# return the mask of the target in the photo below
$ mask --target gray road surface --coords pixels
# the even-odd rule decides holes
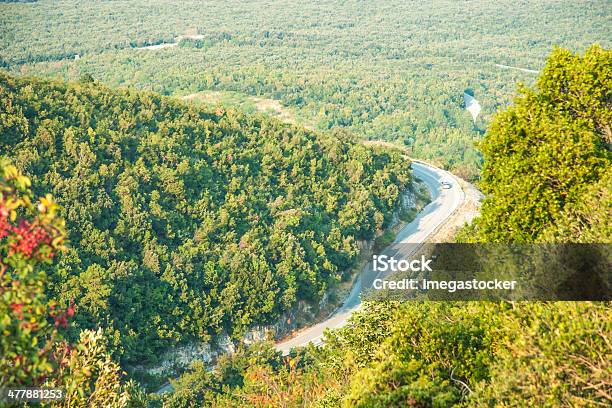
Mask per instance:
[[[419,162],[412,162],[413,174],[424,182],[430,191],[432,200],[417,216],[413,221],[408,224],[398,233],[395,241],[392,245],[403,243],[418,244],[426,242],[428,238],[438,227],[442,225],[462,202],[465,198],[464,193],[455,177],[450,173],[435,167]],[[344,326],[351,314],[360,308],[360,293],[361,283],[357,277],[348,297],[341,308],[326,320],[320,323],[300,331],[294,336],[276,345],[277,350],[286,355],[292,348],[306,346],[309,342],[318,345],[322,344],[324,329],[334,329]],[[451,189],[442,189],[440,184],[443,180],[451,183]],[[414,250],[417,246],[415,245],[402,246]],[[406,258],[411,254],[399,254]]]

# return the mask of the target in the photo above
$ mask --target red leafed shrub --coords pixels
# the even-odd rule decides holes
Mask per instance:
[[[12,231],[17,238],[14,243],[11,244],[10,249],[11,251],[21,253],[27,257],[31,257],[36,254],[39,247],[44,245],[48,247],[51,243],[51,235],[43,228],[32,224],[26,220],[21,220],[18,226],[12,227]],[[54,253],[50,252],[50,257],[52,257]]]
[[[57,206],[49,195],[35,202],[31,195],[29,179],[21,175],[14,166],[10,165],[6,160],[0,159],[0,334],[0,383],[7,385],[40,385],[53,371],[57,365],[51,353],[58,338],[57,328],[67,326],[69,318],[74,315],[74,304],[66,310],[61,310],[46,298],[45,291],[46,275],[42,268],[43,264],[51,262],[55,253],[62,249],[63,234],[63,221],[57,217]]]
[[[131,382],[124,385],[121,381],[121,368],[111,358],[102,329],[95,331],[83,330],[77,343],[71,344],[63,338],[61,329],[66,328],[75,311],[74,301],[64,308],[46,298],[45,289],[47,278],[42,264],[50,263],[57,252],[63,249],[63,221],[56,215],[58,208],[49,195],[35,202],[31,196],[29,179],[19,174],[18,170],[0,157],[0,384],[4,387],[41,386],[64,389],[64,399],[51,405],[55,407],[84,407],[93,406],[128,407],[132,401],[139,401],[130,406],[144,406],[144,400],[138,388]]]

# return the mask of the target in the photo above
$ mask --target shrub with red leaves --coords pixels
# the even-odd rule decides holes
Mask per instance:
[[[13,226],[11,231],[15,234],[16,239],[10,246],[10,251],[21,253],[27,257],[31,257],[37,255],[39,246],[51,244],[51,236],[45,229],[40,226],[33,225],[26,220],[21,220],[18,226]],[[52,252],[50,257],[53,256]]]
[[[72,302],[67,309],[61,310],[46,298],[45,289],[47,279],[42,264],[50,262],[57,251],[62,249],[63,231],[63,221],[56,216],[57,206],[49,195],[36,201],[32,198],[28,179],[20,174],[15,167],[0,158],[0,317],[0,334],[0,378],[4,386],[40,386],[59,366],[53,357],[52,352],[62,335],[56,329],[68,327],[68,319],[74,316],[74,306]]]

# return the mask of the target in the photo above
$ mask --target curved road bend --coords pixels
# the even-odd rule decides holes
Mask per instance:
[[[392,245],[400,243],[424,243],[427,239],[440,225],[444,223],[455,210],[464,201],[464,192],[460,187],[457,179],[450,173],[432,166],[413,160],[412,165],[413,175],[421,179],[426,185],[430,191],[432,202],[425,207],[412,222],[406,225],[397,235],[396,239]],[[318,345],[322,344],[324,330],[338,328],[346,324],[350,315],[360,308],[360,292],[361,286],[359,277],[357,277],[350,293],[342,307],[326,320],[318,324],[302,330],[293,337],[276,345],[276,349],[287,355],[292,348],[306,346],[309,342]],[[172,391],[172,386],[167,382],[155,393],[160,394]],[[441,181],[449,181],[453,184],[451,189],[443,189],[439,186]],[[405,258],[411,254],[401,254]],[[415,249],[417,245],[408,247]]]
[[[427,238],[441,225],[442,225],[463,201],[465,197],[457,179],[452,174],[448,172],[421,162],[413,161],[412,166],[413,174],[424,182],[430,191],[432,201],[417,216],[414,220],[401,229],[392,245],[403,243],[417,244],[426,242]],[[361,286],[359,277],[357,277],[350,293],[342,306],[331,316],[327,320],[299,332],[293,337],[276,345],[276,349],[287,355],[292,348],[305,346],[309,343],[316,345],[322,345],[324,329],[334,329],[344,326],[351,314],[360,308],[360,292]],[[440,181],[451,181],[451,189],[441,189]],[[405,246],[414,251],[419,245]],[[409,253],[400,255],[408,258]]]

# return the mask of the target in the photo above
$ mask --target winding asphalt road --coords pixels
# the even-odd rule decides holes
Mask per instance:
[[[412,165],[413,175],[424,181],[430,192],[432,201],[421,211],[413,221],[408,224],[398,233],[394,242],[389,248],[393,247],[396,254],[398,248],[405,248],[404,251],[416,251],[419,245],[426,242],[436,229],[442,225],[465,199],[464,193],[460,186],[458,181],[451,173],[418,161],[413,161]],[[361,307],[360,294],[361,284],[359,276],[353,285],[352,290],[342,306],[331,316],[327,320],[298,332],[295,336],[277,344],[275,348],[286,356],[292,348],[305,346],[309,343],[316,345],[322,344],[325,329],[335,329],[345,325],[352,314]],[[451,189],[443,189],[440,184],[443,180],[451,183]],[[411,253],[402,253],[400,257],[408,258]],[[418,244],[416,245],[399,245],[396,244]]]
[[[396,245],[400,244],[420,244],[425,243],[435,230],[444,223],[460,204],[464,201],[465,197],[457,179],[450,173],[435,167],[413,160],[412,165],[413,174],[424,182],[429,190],[432,201],[418,214],[414,220],[402,228],[397,235],[395,240],[383,253],[390,255],[399,254],[399,258],[407,259],[410,255],[409,251],[415,252],[419,245]],[[331,316],[327,320],[298,332],[295,336],[276,345],[276,349],[287,355],[292,348],[306,346],[309,342],[318,345],[323,344],[323,334],[326,329],[334,329],[344,326],[352,314],[360,308],[361,304],[360,297],[361,284],[359,276],[355,281],[349,295],[342,306]],[[166,383],[156,393],[161,394],[174,390],[170,383]],[[442,189],[440,184],[443,180],[451,183],[451,189]],[[404,253],[398,253],[398,249]]]

